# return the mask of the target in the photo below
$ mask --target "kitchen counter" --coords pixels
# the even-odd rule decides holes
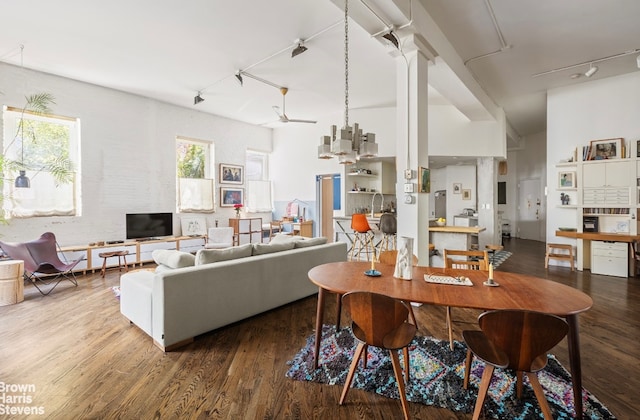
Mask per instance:
[[[478,233],[486,230],[486,228],[477,226],[429,226],[429,232],[430,242],[434,245],[437,252],[430,258],[430,266],[435,267],[444,267],[444,261],[443,257],[445,249],[458,250],[469,250],[474,245],[478,245]]]
[[[473,234],[477,234],[487,229],[486,228],[477,226],[470,227],[460,226],[430,226],[429,229],[430,232],[441,232],[454,233]]]

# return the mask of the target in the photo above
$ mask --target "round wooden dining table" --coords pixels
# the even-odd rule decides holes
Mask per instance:
[[[576,418],[582,418],[583,413],[581,393],[582,382],[579,340],[579,326],[578,315],[590,309],[593,304],[591,297],[575,288],[552,281],[528,275],[498,271],[494,271],[494,281],[499,285],[493,287],[484,285],[488,275],[485,271],[451,269],[415,266],[413,270],[412,280],[406,280],[393,277],[394,266],[381,264],[374,266],[381,275],[376,277],[366,276],[365,271],[371,270],[371,263],[347,261],[328,263],[314,267],[308,273],[309,280],[319,287],[316,320],[314,367],[318,367],[318,357],[321,339],[324,311],[324,302],[327,293],[344,294],[351,291],[366,291],[383,294],[400,300],[434,305],[489,310],[515,309],[542,312],[556,315],[566,319],[569,326],[567,338],[576,413]],[[460,276],[468,278],[473,286],[430,283],[424,280],[425,275],[456,277]]]

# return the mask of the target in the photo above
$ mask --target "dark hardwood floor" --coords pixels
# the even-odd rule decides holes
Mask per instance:
[[[313,296],[201,336],[192,344],[174,352],[164,354],[153,345],[150,338],[121,315],[110,286],[119,285],[119,271],[111,270],[103,280],[98,273],[80,276],[77,289],[65,281],[49,296],[43,297],[30,285],[26,286],[24,303],[0,307],[0,383],[34,385],[26,394],[32,401],[11,405],[43,407],[47,419],[95,418],[132,419],[162,418],[169,419],[204,418],[237,419],[397,419],[402,413],[399,402],[356,390],[351,390],[344,406],[338,406],[341,387],[295,381],[285,377],[287,362],[305,344],[305,338],[313,332],[317,297]],[[620,419],[636,418],[640,405],[637,397],[640,386],[640,279],[591,275],[589,271],[571,273],[568,268],[552,267],[546,272],[543,261],[544,243],[512,239],[504,245],[514,253],[498,270],[526,273],[560,282],[580,289],[592,295],[594,307],[580,317],[583,384]],[[415,310],[421,334],[446,338],[444,308],[421,306]],[[468,419],[472,416],[410,403],[411,416],[416,419]],[[476,311],[456,309],[455,337],[460,340],[460,330],[475,326]],[[552,351],[564,365],[569,366],[565,339]],[[333,299],[329,299],[326,322],[333,322]],[[2,418],[32,418],[36,416],[6,416]]]

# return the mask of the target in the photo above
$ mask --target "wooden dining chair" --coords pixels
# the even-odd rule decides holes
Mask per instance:
[[[450,250],[444,249],[444,253],[443,257],[445,262],[445,268],[488,271],[489,266],[489,259],[487,251],[471,250]],[[450,345],[450,349],[453,350],[453,331],[452,324],[451,307],[447,306],[446,309],[446,325],[448,332]]]
[[[474,420],[479,418],[495,367],[516,370],[516,387],[517,397],[521,398],[523,382],[523,373],[527,376],[542,410],[545,419],[552,419],[552,414],[536,373],[547,365],[547,353],[564,338],[568,331],[567,321],[554,315],[537,312],[518,310],[500,310],[486,312],[480,315],[478,320],[481,330],[466,330],[462,333],[464,340],[468,347],[463,385],[464,389],[468,388],[471,366],[473,355],[485,363],[473,415]]]
[[[364,352],[363,367],[366,368],[368,346],[373,346],[390,351],[389,352],[397,383],[405,420],[409,418],[409,410],[405,392],[405,384],[397,350],[403,349],[406,381],[409,381],[409,355],[408,346],[415,336],[417,330],[416,326],[408,321],[409,307],[405,302],[383,295],[370,292],[356,291],[347,293],[342,298],[343,304],[351,316],[353,334],[359,342],[354,354],[339,402],[342,406],[350,387],[359,361]]]

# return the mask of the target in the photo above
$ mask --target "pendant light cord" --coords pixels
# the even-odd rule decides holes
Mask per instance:
[[[344,126],[345,128],[349,126],[349,117],[348,113],[349,109],[349,59],[348,55],[349,49],[349,43],[348,20],[348,0],[345,0],[345,14],[344,25],[345,37],[344,41],[345,73],[345,105]]]

